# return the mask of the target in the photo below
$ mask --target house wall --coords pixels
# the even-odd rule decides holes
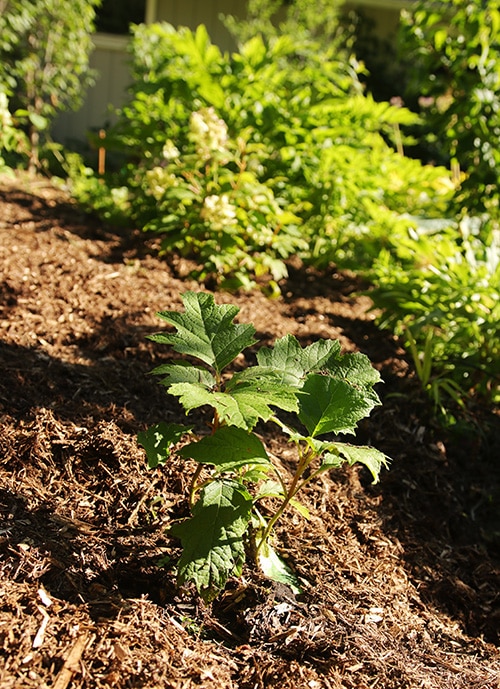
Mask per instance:
[[[53,125],[52,134],[55,140],[68,145],[78,141],[80,146],[86,142],[86,132],[106,127],[114,118],[109,106],[120,107],[126,101],[127,88],[130,82],[127,48],[128,37],[97,33],[94,37],[95,48],[90,61],[91,67],[99,71],[95,86],[88,90],[85,103],[80,110],[61,114]],[[182,25],[194,29],[200,24],[205,24],[212,41],[224,50],[231,50],[235,48],[234,41],[219,19],[220,14],[244,15],[247,0],[147,0],[145,22],[166,21],[176,26]],[[374,19],[376,33],[384,37],[389,36],[396,30],[400,9],[409,4],[409,0],[349,0],[348,6],[361,7],[364,13]]]
[[[207,0],[157,0],[157,20],[169,22],[175,26],[186,26],[194,30],[200,23],[206,26],[212,42],[216,44],[223,50],[235,50],[235,42],[223,25],[219,18],[221,14],[240,16],[244,16],[247,0],[217,0],[217,2],[207,2]]]
[[[94,86],[88,89],[84,105],[77,112],[64,112],[58,117],[53,126],[52,133],[55,140],[69,145],[76,142],[84,143],[87,131],[97,130],[106,126],[115,119],[110,109],[110,103],[119,108],[125,101],[127,89],[130,83],[130,75],[128,63],[129,57],[127,51],[128,37],[105,34],[95,34],[93,38],[95,47],[90,59],[90,66],[97,71],[96,81]]]

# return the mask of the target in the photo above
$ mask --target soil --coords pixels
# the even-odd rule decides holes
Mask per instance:
[[[345,350],[365,352],[386,381],[377,388],[383,402],[360,427],[358,441],[373,444],[393,459],[375,486],[364,468],[343,468],[310,485],[303,498],[311,513],[309,521],[291,511],[278,526],[276,546],[305,584],[301,596],[266,580],[250,564],[214,603],[205,604],[191,591],[175,588],[175,563],[180,545],[166,533],[169,522],[187,513],[186,490],[193,467],[177,460],[158,470],[149,470],[136,433],[159,420],[183,422],[183,412],[148,372],[173,354],[145,337],[165,326],[155,312],[182,308],[181,294],[188,289],[211,291],[189,279],[184,261],[158,259],[153,241],[136,231],[111,229],[77,208],[66,193],[44,181],[18,178],[0,180],[0,521],[0,685],[1,689],[192,688],[243,689],[278,688],[491,689],[500,687],[500,469],[497,455],[500,436],[498,410],[476,408],[473,413],[474,433],[439,427],[404,352],[393,335],[378,330],[362,283],[353,275],[332,269],[321,275],[293,261],[280,298],[268,299],[263,293],[215,294],[216,301],[237,304],[241,322],[253,322],[264,345],[291,332],[305,345],[319,338],[339,338]],[[286,469],[287,444],[263,429],[262,433]]]

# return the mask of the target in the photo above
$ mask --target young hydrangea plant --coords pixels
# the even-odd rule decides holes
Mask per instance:
[[[153,373],[161,376],[167,393],[178,398],[187,413],[196,408],[208,407],[212,410],[208,431],[195,432],[192,426],[160,423],[139,434],[138,441],[145,448],[150,468],[167,462],[172,453],[198,464],[190,486],[191,517],[172,525],[169,533],[181,540],[183,552],[178,564],[178,584],[193,582],[204,600],[211,600],[223,589],[229,576],[240,576],[247,553],[251,553],[266,576],[285,583],[298,593],[301,584],[291,570],[278,556],[271,544],[275,524],[288,508],[294,508],[307,517],[307,509],[296,498],[302,488],[321,474],[344,464],[364,463],[377,482],[382,467],[387,465],[388,459],[382,452],[370,447],[357,446],[334,439],[337,434],[354,434],[357,425],[380,401],[373,387],[381,377],[362,353],[342,354],[337,340],[320,340],[303,348],[291,334],[278,339],[272,348],[260,347],[256,365],[231,373],[231,365],[244,349],[257,343],[254,325],[233,322],[240,309],[233,305],[216,305],[211,294],[187,292],[182,296],[185,312],[165,311],[157,314],[175,329],[150,336],[153,341],[172,346],[175,351],[186,357],[157,367]],[[277,425],[287,442],[295,446],[297,460],[293,475],[289,477],[278,467],[254,428],[259,421]],[[266,517],[260,504],[266,499]],[[286,411],[286,423],[279,415]],[[269,504],[275,505],[269,516]]]

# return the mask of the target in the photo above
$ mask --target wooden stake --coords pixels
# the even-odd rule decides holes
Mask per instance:
[[[98,175],[104,175],[105,171],[105,165],[106,151],[104,146],[100,146],[98,152]],[[104,140],[106,136],[106,133],[104,129],[99,130],[99,139]]]

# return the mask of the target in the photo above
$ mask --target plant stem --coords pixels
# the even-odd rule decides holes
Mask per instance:
[[[199,488],[196,484],[199,477],[203,468],[203,464],[199,464],[196,469],[191,481],[189,491],[189,506],[191,511],[194,504],[194,497]]]
[[[300,457],[298,466],[291,483],[280,506],[273,516],[269,520],[262,536],[256,548],[256,558],[257,558],[264,544],[268,539],[276,523],[281,517],[291,501],[303,485],[305,485],[305,482],[299,483],[301,477],[306,469],[314,458],[316,454],[309,450]]]

